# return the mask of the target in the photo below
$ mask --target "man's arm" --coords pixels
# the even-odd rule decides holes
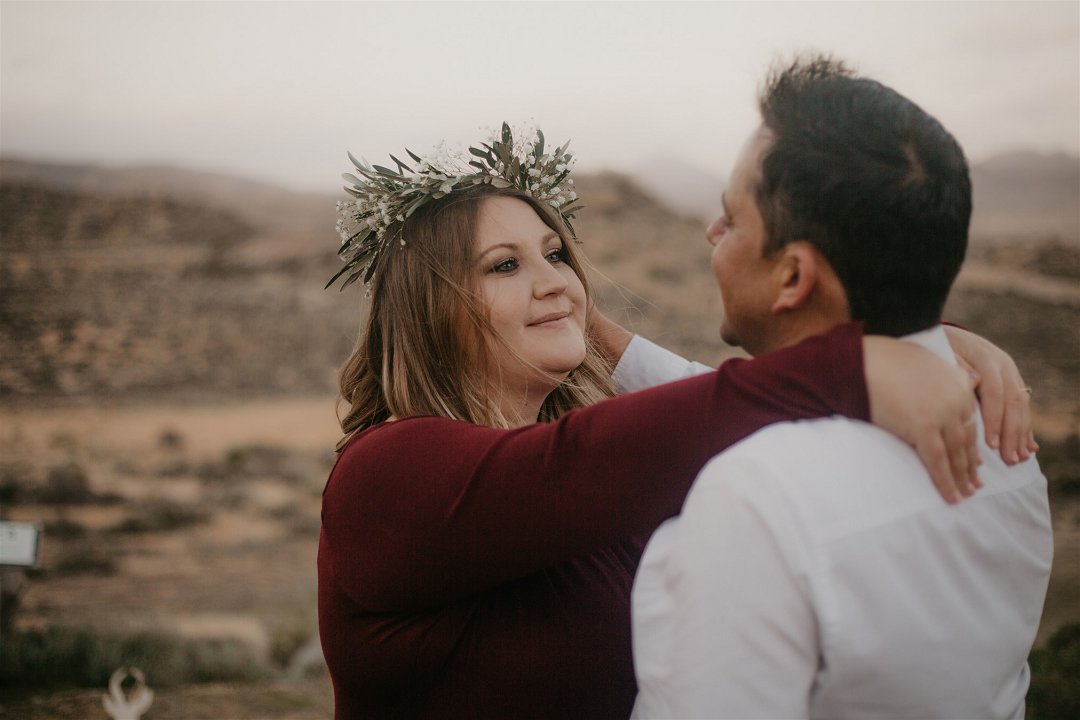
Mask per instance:
[[[640,691],[634,717],[698,717],[793,718],[808,717],[810,692],[818,667],[818,631],[806,576],[806,542],[799,535],[799,522],[758,458],[771,449],[757,436],[712,461],[700,473],[680,516],[666,523],[651,540],[634,587],[634,653]]]

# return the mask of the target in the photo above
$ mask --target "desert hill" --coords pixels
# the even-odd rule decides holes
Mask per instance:
[[[150,171],[65,168],[4,161],[0,189],[0,342],[11,351],[0,356],[0,400],[68,401],[83,399],[145,400],[333,391],[333,372],[350,350],[358,326],[361,291],[322,290],[337,267],[333,197],[295,195],[277,188],[258,186],[255,194],[273,204],[275,215],[260,215],[243,195],[247,182],[236,178],[216,178],[221,193],[208,200],[206,179],[201,173],[153,171],[159,184],[143,183]],[[672,213],[623,177],[605,175],[581,178],[579,188],[590,197],[590,216],[578,227],[588,254],[615,278],[641,275],[633,290],[650,294],[662,312],[632,310],[642,298],[623,299],[626,292],[598,274],[597,292],[613,310],[650,333],[677,345],[714,355],[720,342],[695,343],[686,332],[666,330],[665,316],[682,304],[671,288],[702,287],[699,296],[710,296],[705,247],[697,224]],[[290,223],[277,224],[277,215],[289,215]],[[700,252],[683,252],[686,244]]]
[[[1056,236],[1080,243],[1080,159],[1066,154],[1042,154],[1031,152],[1017,152],[992,158],[972,168],[974,210],[973,217],[973,233],[976,237],[991,236],[1006,236],[1024,238]]]
[[[160,166],[107,167],[94,165],[52,163],[13,158],[0,159],[0,184],[42,187],[101,197],[150,197],[183,200],[221,210],[228,210],[261,230],[318,232],[334,222],[334,196],[311,193],[299,193],[268,183],[226,174]]]
[[[302,195],[236,178],[177,170],[79,168],[0,160],[0,519],[44,523],[43,566],[28,582],[12,631],[0,637],[0,718],[100,717],[102,689],[116,666],[138,665],[157,694],[148,717],[178,720],[199,717],[304,720],[332,715],[332,697],[317,644],[315,566],[322,490],[339,434],[332,412],[335,369],[352,347],[361,311],[362,289],[322,290],[336,268],[333,197]],[[1075,240],[1040,227],[1036,235],[993,230],[977,239],[946,311],[947,318],[984,334],[1013,353],[1034,390],[1041,463],[1051,481],[1056,559],[1040,639],[1075,637],[1080,562],[1080,481],[1080,248]],[[587,208],[577,224],[600,306],[614,318],[682,353],[709,364],[737,351],[718,340],[720,307],[701,222],[624,176],[606,173],[576,179]],[[1033,654],[1033,696],[1052,697],[1073,680],[1070,667]],[[1006,192],[1004,203],[1027,195]]]
[[[336,270],[333,196],[302,194],[240,178],[168,168],[101,168],[5,160],[0,163],[0,323],[0,397],[3,401],[223,397],[333,391],[334,370],[351,348],[358,324],[361,291],[323,291],[323,283]],[[1075,222],[1070,236],[1060,218],[1077,208],[1075,158],[1021,154],[978,166],[972,171],[983,194],[969,261],[949,308],[950,318],[978,330],[1011,350],[1046,388],[1045,398],[1064,407],[1079,407],[1080,343],[1078,328],[1080,263]],[[587,207],[577,227],[586,253],[596,267],[594,285],[600,306],[620,321],[688,356],[713,364],[733,351],[717,338],[719,307],[701,222],[663,202],[626,176],[603,172],[577,180]],[[1043,217],[1020,231],[999,218]]]

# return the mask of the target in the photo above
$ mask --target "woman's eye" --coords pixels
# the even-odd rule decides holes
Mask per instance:
[[[546,256],[549,262],[553,263],[564,262],[566,261],[566,254],[565,249],[561,248],[550,251]]]
[[[507,273],[516,270],[518,266],[517,260],[513,258],[508,258],[493,265],[490,272],[497,273]]]

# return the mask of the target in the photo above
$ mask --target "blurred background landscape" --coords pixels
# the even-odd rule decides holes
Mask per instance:
[[[363,290],[322,290],[337,268],[334,206],[346,148],[375,162],[406,145],[420,153],[440,138],[475,141],[475,124],[534,117],[551,140],[571,137],[582,158],[576,186],[586,206],[577,224],[601,309],[632,329],[694,359],[713,365],[738,352],[719,341],[720,305],[702,232],[715,213],[730,159],[754,124],[753,88],[772,57],[807,46],[829,48],[926,106],[954,132],[971,157],[976,207],[967,260],[945,314],[1011,352],[1031,386],[1041,464],[1050,480],[1057,557],[1033,664],[1029,718],[1075,717],[1080,706],[1080,153],[1080,12],[1076,3],[758,3],[629,4],[23,3],[3,0],[0,17],[0,520],[42,523],[42,562],[0,614],[0,718],[106,718],[100,698],[115,667],[138,665],[157,694],[147,720],[322,718],[332,715],[331,691],[317,643],[315,570],[320,498],[337,438],[335,372],[356,341]],[[540,48],[521,54],[522,38],[532,32]]]
[[[334,196],[302,194],[236,177],[163,167],[112,169],[8,159],[0,162],[0,392],[0,513],[4,519],[44,522],[42,569],[32,572],[2,646],[0,717],[97,717],[104,678],[122,662],[141,666],[159,693],[151,717],[325,717],[331,710],[329,687],[315,643],[315,558],[321,488],[333,460],[335,371],[355,342],[363,292],[321,289],[339,263],[333,253]],[[977,213],[968,259],[946,315],[1012,352],[1033,387],[1042,462],[1051,479],[1057,538],[1056,570],[1040,638],[1080,619],[1080,160],[1071,156],[1022,153],[993,159],[973,168]],[[579,225],[602,308],[635,330],[688,356],[713,365],[736,352],[718,340],[719,303],[703,237],[705,218],[674,209],[626,175],[603,173],[580,176],[578,187],[588,206]]]

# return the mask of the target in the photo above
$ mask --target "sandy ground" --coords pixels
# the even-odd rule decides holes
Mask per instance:
[[[115,543],[108,548],[118,562],[115,575],[45,575],[30,582],[18,620],[20,627],[40,627],[53,623],[86,624],[119,629],[163,628],[190,638],[228,638],[243,641],[265,658],[279,617],[300,616],[314,629],[315,567],[320,492],[338,435],[332,398],[317,396],[216,405],[92,407],[69,409],[0,409],[0,457],[21,460],[40,469],[75,459],[87,469],[94,492],[121,494],[123,503],[66,507],[20,504],[4,509],[8,519],[50,521],[62,516]],[[193,685],[160,690],[146,720],[255,719],[308,720],[332,715],[332,696],[324,667],[317,666],[312,677],[297,681],[276,680],[262,683]],[[1073,499],[1055,509],[1057,560],[1040,641],[1063,623],[1080,621],[1080,522],[1080,501]],[[107,718],[101,705],[101,690],[68,690],[0,704],[0,718]],[[205,522],[173,531],[117,536],[104,533],[152,497],[209,509]],[[296,477],[269,472],[212,482],[198,475],[198,462],[213,461],[250,445],[284,451]],[[46,569],[73,545],[46,540],[43,551]],[[1049,417],[1039,421],[1059,432],[1072,431],[1072,420]],[[162,436],[168,433],[179,439],[179,446],[163,447]],[[163,472],[182,458],[188,470]]]
[[[158,447],[162,432],[169,430],[178,432],[192,450],[205,454],[216,454],[230,447],[259,442],[299,450],[317,450],[333,447],[340,435],[334,412],[334,400],[332,395],[250,401],[237,404],[179,406],[121,406],[27,409],[0,409],[0,441],[41,445],[53,438],[64,436],[78,437],[83,445],[127,453],[152,451]]]

